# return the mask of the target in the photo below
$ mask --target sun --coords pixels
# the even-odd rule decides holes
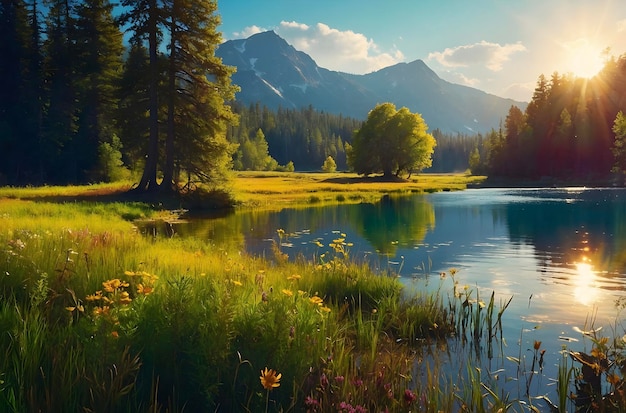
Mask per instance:
[[[604,66],[604,54],[602,49],[591,43],[588,39],[582,38],[565,44],[566,56],[563,63],[564,68],[575,76],[583,78],[592,78],[601,71]]]

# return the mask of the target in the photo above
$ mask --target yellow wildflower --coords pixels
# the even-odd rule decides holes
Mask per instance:
[[[293,296],[293,292],[291,290],[287,289],[283,289],[282,292],[284,294],[288,296],[289,297]]]
[[[98,301],[102,299],[102,291],[100,290],[98,291],[96,291],[95,294],[91,295],[87,295],[85,299],[88,301]]]
[[[297,274],[292,274],[292,275],[287,277],[288,280],[298,280],[302,278],[301,275]]]
[[[331,309],[330,308],[326,306],[322,306],[321,308],[320,306],[320,310],[327,313],[331,312]]]
[[[129,286],[128,282],[121,281],[120,279],[113,279],[103,282],[102,284],[106,292],[113,292],[118,289],[121,288],[127,287]]]
[[[120,295],[120,304],[129,304],[133,301],[132,300],[129,295],[129,293],[125,291],[123,291]]]
[[[268,369],[267,367],[263,370],[261,370],[261,374],[260,379],[262,386],[268,391],[280,386],[279,382],[282,376],[281,372],[277,374],[273,369]]]
[[[231,280],[232,283],[237,286],[241,286],[243,285],[242,282],[241,282],[237,280]]]
[[[147,286],[148,285],[138,284],[137,287],[137,292],[138,294],[149,295],[152,291],[153,293],[153,287]]]
[[[309,298],[310,302],[316,305],[317,305],[321,306],[323,302],[323,299],[316,295],[314,296]]]
[[[110,313],[109,312],[110,307],[108,306],[104,306],[102,307],[98,307],[94,308],[93,313],[94,316],[106,315]]]

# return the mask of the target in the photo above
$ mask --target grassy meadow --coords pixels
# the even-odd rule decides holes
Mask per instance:
[[[245,206],[273,208],[287,204],[302,204],[352,202],[366,202],[375,201],[386,194],[415,194],[429,192],[459,190],[466,189],[469,184],[475,184],[483,182],[486,177],[461,174],[423,174],[414,176],[407,179],[399,179],[394,182],[384,181],[376,177],[364,178],[354,173],[313,173],[249,172],[236,172],[233,181],[234,194],[237,201]]]
[[[435,293],[416,292],[408,295],[393,272],[378,274],[350,258],[350,241],[342,234],[322,249],[326,254],[290,262],[280,249],[283,231],[277,227],[273,256],[263,259],[198,240],[146,237],[138,232],[132,221],[151,218],[163,213],[142,202],[98,202],[99,197],[84,197],[89,190],[109,197],[119,189],[107,185],[81,188],[41,188],[0,190],[0,237],[2,266],[0,280],[0,412],[62,411],[83,412],[197,412],[201,411],[282,412],[434,412],[445,411],[480,412],[529,411],[533,400],[511,400],[482,376],[476,360],[465,360],[466,373],[452,377],[445,371],[446,341],[453,338],[486,349],[501,342],[501,316],[509,303],[483,302],[472,289],[457,287],[453,270],[441,276],[441,288]],[[316,194],[324,201],[332,194],[360,194],[364,189],[334,190],[342,185],[314,180],[304,185],[305,175],[266,175],[268,185],[255,183],[251,173],[236,177],[235,192],[243,195],[245,205],[303,201]],[[564,407],[575,371],[565,357],[561,383]],[[458,176],[442,177],[435,187],[423,186],[420,191],[447,189]],[[273,202],[256,191],[263,186],[282,200]],[[375,182],[364,197],[389,190]],[[598,339],[598,348],[611,355],[612,344]],[[615,389],[624,384],[622,375],[616,378]],[[422,185],[423,175],[410,185]]]

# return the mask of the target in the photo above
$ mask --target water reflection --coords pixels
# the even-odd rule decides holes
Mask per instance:
[[[508,354],[526,354],[536,340],[546,349],[544,371],[546,377],[558,377],[556,369],[563,345],[575,345],[584,338],[574,327],[591,328],[587,324],[590,319],[594,328],[615,325],[617,297],[626,297],[626,190],[578,190],[517,190],[489,189],[406,197],[386,197],[380,203],[296,209],[292,208],[274,212],[237,212],[226,216],[196,219],[161,227],[142,227],[143,233],[199,237],[221,248],[234,248],[271,259],[271,239],[276,239],[276,230],[280,228],[290,234],[284,250],[292,260],[301,255],[308,260],[330,250],[329,243],[343,233],[347,242],[352,242],[351,257],[358,260],[366,258],[377,269],[389,268],[394,261],[404,263],[391,269],[401,270],[402,282],[414,289],[439,289],[439,273],[454,268],[459,269],[456,278],[459,283],[480,291],[480,297],[488,297],[494,290],[498,303],[513,298],[502,319]]]
[[[402,275],[406,277],[426,277],[454,267],[461,268],[471,284],[495,287],[499,290],[527,296],[554,293],[570,295],[566,299],[589,305],[608,296],[606,292],[624,291],[626,282],[626,190],[586,190],[578,188],[574,190],[474,190],[407,197],[387,196],[377,203],[326,207],[290,208],[279,211],[242,211],[218,217],[194,218],[185,222],[141,227],[144,233],[184,237],[191,236],[203,239],[221,248],[245,250],[253,254],[271,257],[271,239],[276,239],[276,230],[280,228],[291,234],[285,252],[293,258],[299,255],[310,258],[325,252],[316,242],[321,241],[326,251],[335,231],[347,233],[347,241],[354,243],[352,257],[374,256],[380,266],[403,260]],[[568,287],[557,289],[538,287],[536,283]],[[589,271],[578,263],[594,265]],[[581,261],[581,255],[587,256],[587,261]]]
[[[597,278],[592,266],[588,261],[584,260],[582,262],[576,263],[576,278],[573,280],[575,285],[574,294],[577,302],[583,305],[587,306],[596,302],[600,294],[597,284]]]
[[[417,244],[423,241],[427,232],[432,230],[435,226],[435,212],[432,204],[422,197],[416,203],[416,198],[386,196],[377,204],[364,204],[350,207],[351,213],[346,215],[352,228],[353,228],[371,244],[377,252],[388,255],[395,256],[399,245]]]

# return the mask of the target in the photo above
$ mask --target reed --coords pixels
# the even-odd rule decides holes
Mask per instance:
[[[334,240],[329,255],[311,260],[281,260],[248,256],[236,250],[198,240],[138,234],[129,219],[150,217],[153,212],[141,205],[68,203],[64,204],[7,199],[0,201],[2,275],[0,281],[0,411],[264,411],[302,411],[331,412],[356,410],[405,412],[412,411],[525,411],[521,404],[499,390],[498,379],[473,365],[478,352],[461,353],[447,349],[450,342],[475,350],[502,341],[502,316],[511,300],[496,305],[494,293],[482,306],[480,295],[469,288],[459,289],[451,269],[452,292],[443,284],[436,292],[406,292],[392,271],[379,274],[351,258],[349,242],[343,236]],[[617,365],[623,365],[624,350],[620,340],[605,341],[597,335],[592,343]],[[612,390],[617,395],[624,378],[616,366],[602,373],[615,380]],[[266,367],[281,377],[270,390],[259,377]],[[450,359],[461,357],[458,377],[450,375]],[[564,390],[573,379],[571,369],[560,378]],[[283,241],[279,231],[276,257]]]

